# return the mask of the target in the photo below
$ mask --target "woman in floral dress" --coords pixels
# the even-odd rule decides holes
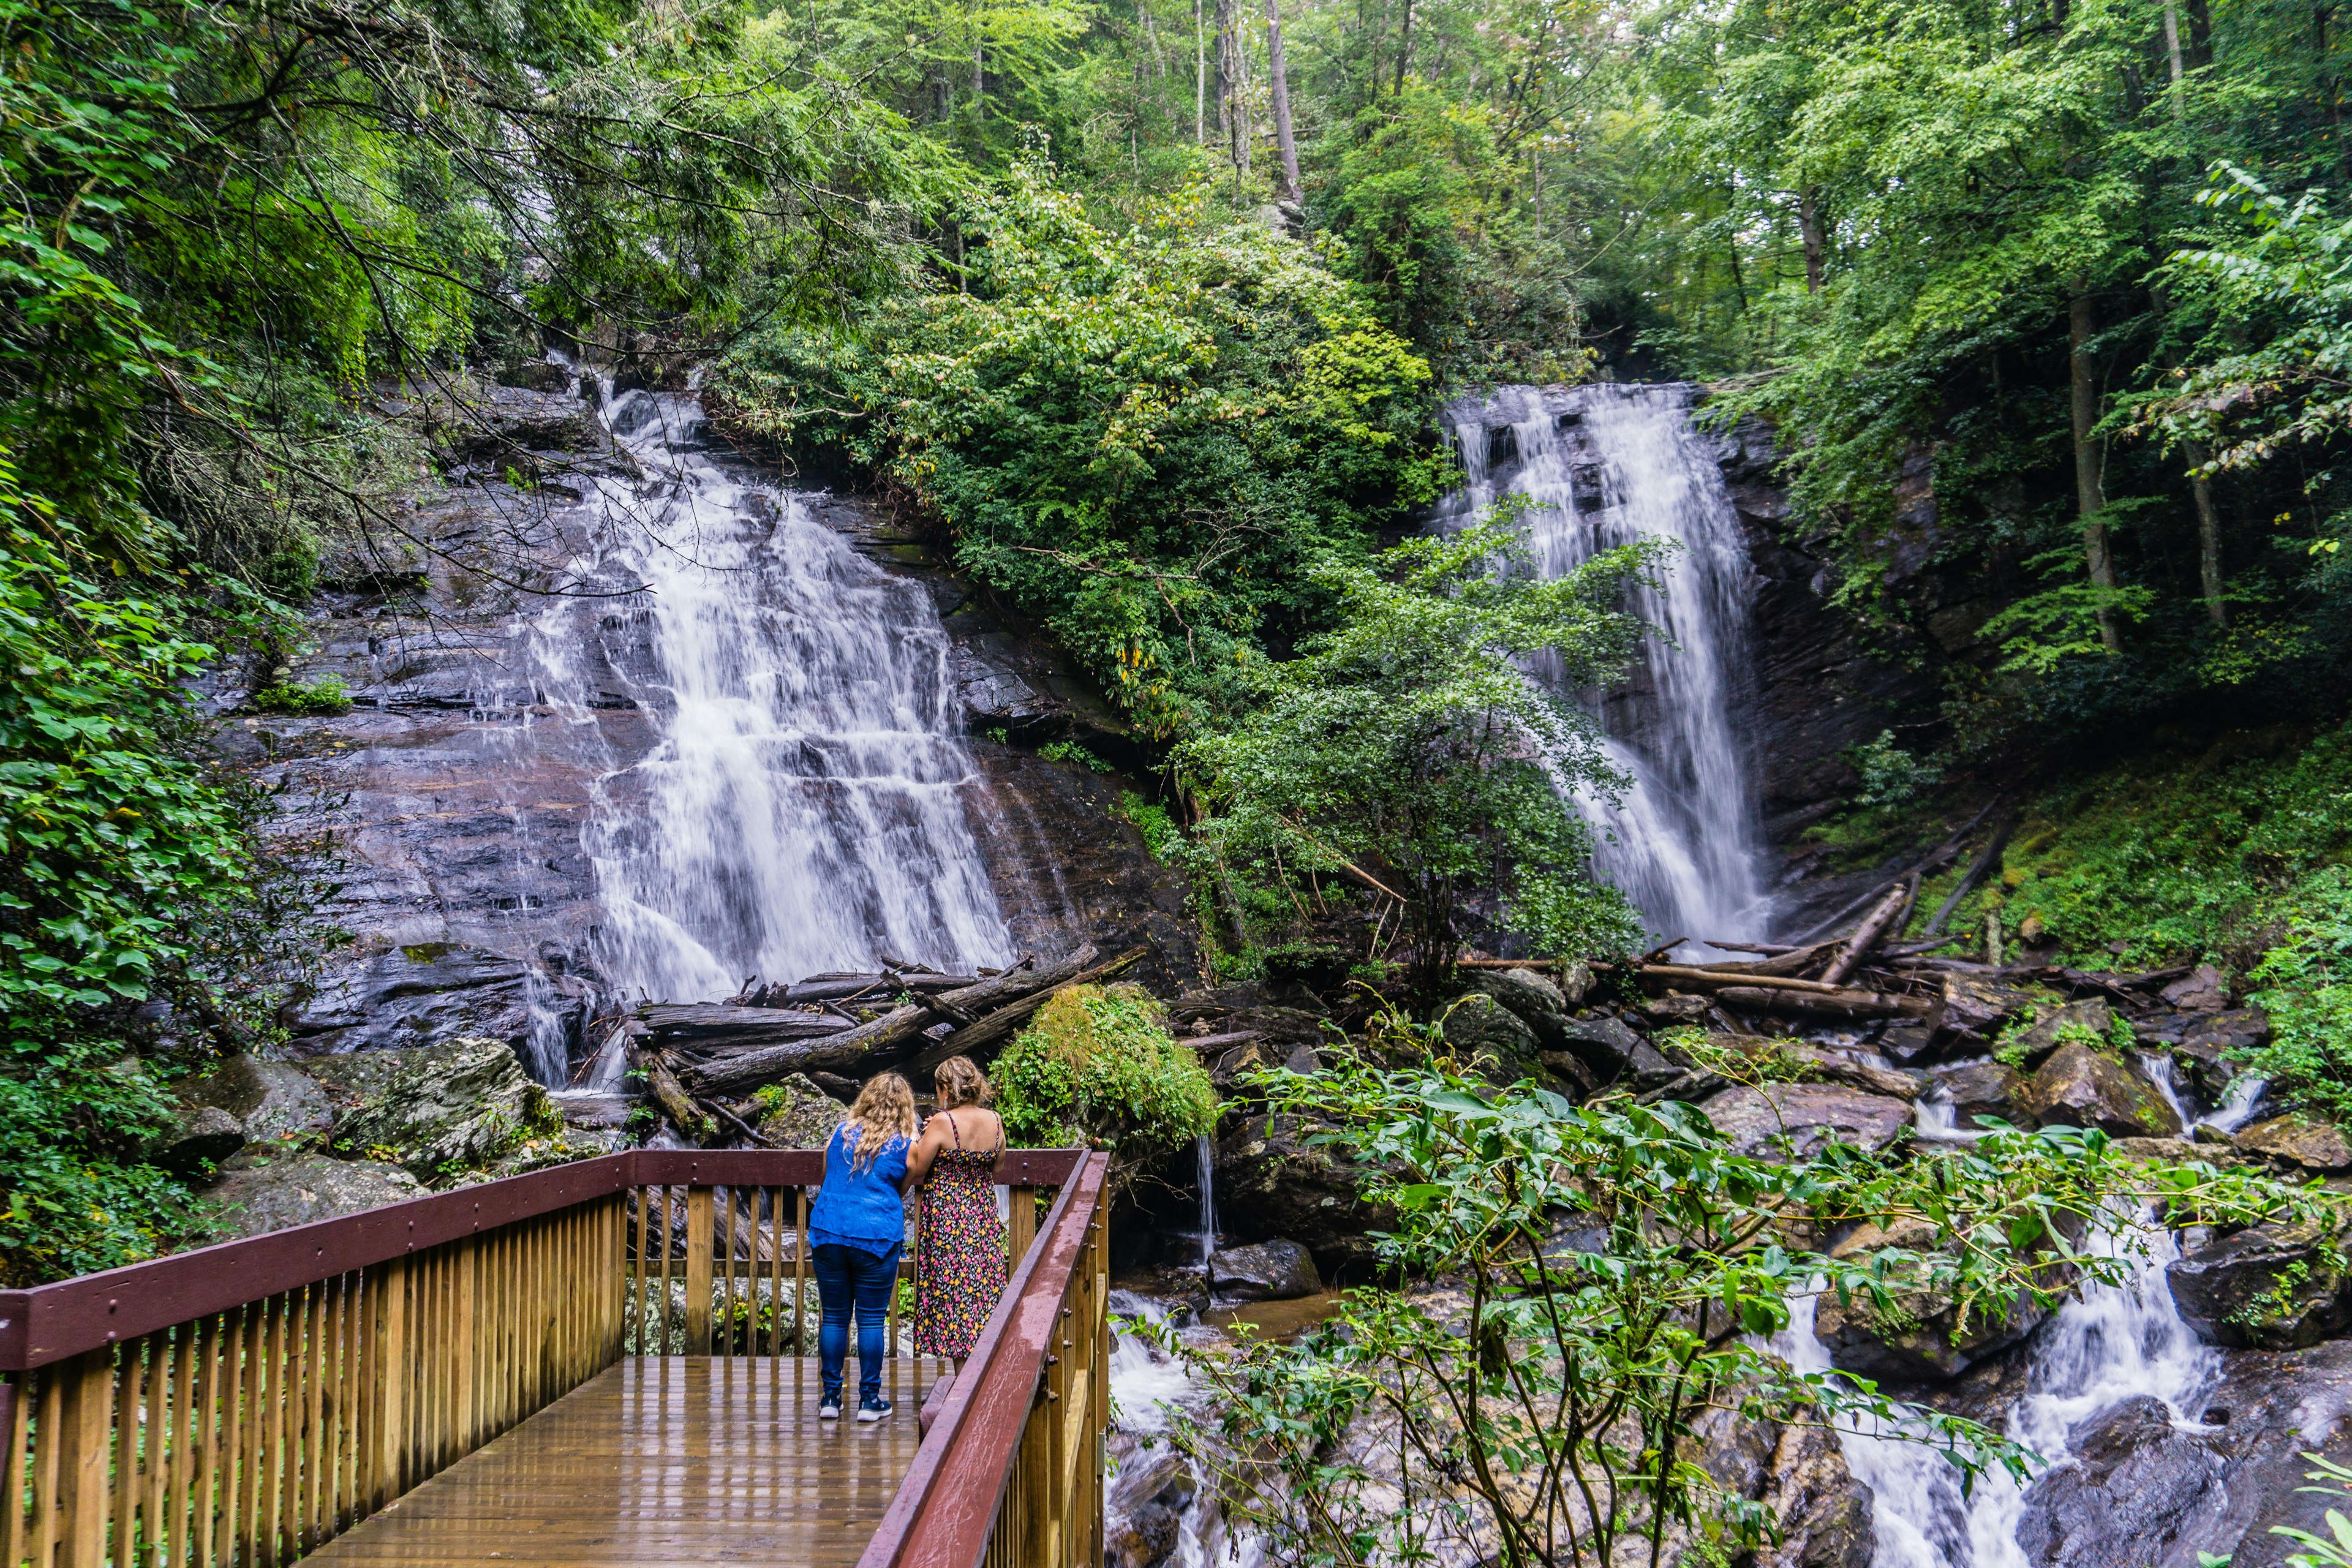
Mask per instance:
[[[959,1372],[1005,1286],[1006,1261],[1003,1226],[996,1205],[993,1167],[1005,1142],[1002,1120],[985,1106],[993,1089],[979,1068],[966,1057],[956,1057],[934,1072],[939,1107],[907,1161],[909,1186],[919,1184],[923,1204],[917,1242],[916,1353],[948,1357]]]

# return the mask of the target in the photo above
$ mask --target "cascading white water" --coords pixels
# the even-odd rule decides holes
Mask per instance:
[[[2221,1105],[2202,1120],[2202,1124],[2222,1132],[2233,1132],[2252,1120],[2261,1104],[2268,1085],[2268,1079],[2251,1073],[2242,1073],[2231,1079]]]
[[[624,599],[554,599],[531,632],[530,652],[550,705],[584,722],[592,698],[577,653],[584,617],[653,724],[651,750],[598,781],[583,837],[604,904],[599,962],[625,990],[677,1001],[723,998],[751,974],[791,980],[819,972],[869,969],[884,958],[955,970],[1008,962],[1012,944],[958,793],[972,774],[936,608],[921,584],[891,577],[810,516],[801,500],[721,468],[698,449],[702,414],[694,396],[630,392],[605,404],[607,424],[649,474],[648,483],[599,480],[604,521],[591,553],[572,563],[573,579],[592,590],[645,585]]]
[[[1202,1266],[1205,1275],[1212,1268],[1216,1241],[1216,1221],[1213,1178],[1213,1148],[1208,1134],[1196,1135],[1194,1150],[1199,1195],[1199,1222]]]
[[[1637,591],[1632,607],[1662,634],[1645,642],[1629,690],[1597,705],[1610,759],[1632,782],[1618,800],[1581,797],[1577,804],[1596,832],[1595,871],[1627,895],[1656,938],[1747,939],[1766,935],[1769,910],[1761,874],[1763,838],[1748,742],[1738,722],[1748,628],[1747,550],[1716,458],[1689,426],[1687,386],[1593,385],[1565,390],[1512,386],[1455,404],[1448,413],[1467,482],[1442,509],[1441,526],[1456,527],[1475,520],[1500,498],[1521,493],[1531,503],[1522,521],[1538,571],[1557,577],[1609,548],[1654,538],[1679,545],[1658,589]]]

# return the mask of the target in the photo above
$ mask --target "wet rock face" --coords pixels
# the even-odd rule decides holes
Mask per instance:
[[[1701,1109],[1738,1153],[1806,1158],[1835,1141],[1873,1152],[1888,1146],[1911,1122],[1912,1107],[1903,1100],[1828,1084],[1775,1084],[1760,1088],[1739,1086],[1706,1101]]]
[[[2317,1225],[2282,1226],[2264,1225],[2242,1231],[2186,1254],[2168,1266],[2168,1284],[2183,1318],[2204,1339],[2234,1348],[2284,1351],[2302,1348],[2352,1330],[2352,1279],[2340,1266],[2341,1242]]]
[[[232,1239],[316,1222],[425,1195],[416,1177],[399,1166],[377,1162],[341,1160],[313,1154],[276,1160],[229,1173],[205,1197],[215,1214],[222,1239]]]
[[[1365,1172],[1338,1156],[1330,1146],[1307,1142],[1307,1130],[1291,1118],[1258,1116],[1248,1120],[1216,1145],[1214,1172],[1221,1220],[1245,1237],[1290,1239],[1305,1246],[1324,1275],[1367,1271],[1377,1257],[1368,1232],[1395,1228],[1396,1216],[1364,1202],[1359,1189]]]
[[[1750,420],[1717,437],[1717,457],[1748,545],[1755,623],[1754,743],[1768,829],[1777,841],[1843,802],[1857,779],[1843,752],[1870,740],[1915,703],[1932,700],[1932,679],[1864,652],[1848,616],[1827,602],[1842,580],[1827,542],[1793,534],[1787,495],[1772,481],[1776,453],[1769,430]],[[1832,893],[1824,900],[1832,909],[1843,899]]]
[[[2263,1121],[2242,1130],[2232,1140],[2238,1149],[2289,1167],[2334,1176],[2352,1171],[2352,1146],[2340,1128],[2291,1115]]]
[[[1844,1304],[1832,1292],[1818,1302],[1815,1330],[1837,1367],[1876,1379],[1907,1383],[1934,1383],[1952,1379],[2024,1340],[2049,1314],[2021,1290],[2004,1314],[1996,1317],[1981,1308],[1963,1321],[1956,1306],[1948,1300],[1924,1295],[1906,1296],[1901,1302],[1901,1321],[1880,1321],[1860,1298]],[[1867,1221],[1831,1249],[1834,1257],[1848,1258],[1889,1247],[1927,1252],[1937,1245],[1933,1226],[1909,1219],[1886,1231]]]
[[[1189,1466],[1172,1449],[1162,1447],[1120,1457],[1118,1474],[1107,1500],[1105,1556],[1113,1568],[1158,1568],[1174,1554],[1181,1537],[1181,1512],[1190,1504],[1198,1487]]]
[[[1961,1130],[1982,1126],[1993,1119],[2017,1125],[2021,1118],[2016,1099],[2025,1081],[2023,1076],[2003,1064],[1988,1061],[1935,1069],[1930,1076],[1954,1107],[1956,1123]]]
[[[1443,1031],[1445,1039],[1456,1055],[1482,1075],[1498,1083],[1510,1084],[1526,1076],[1528,1065],[1533,1062],[1540,1047],[1537,1035],[1518,1015],[1490,995],[1474,992],[1453,1001],[1444,1015]]]
[[[2035,1568],[2147,1568],[2192,1552],[2208,1539],[2228,1506],[2227,1461],[2205,1437],[2178,1430],[2163,1401],[2141,1394],[2097,1414],[2069,1430],[2068,1445],[2075,1458],[2044,1476],[2027,1491],[2017,1541]]]
[[[576,1054],[593,998],[590,986],[565,972],[561,954],[549,955],[554,962],[529,962],[474,947],[434,942],[393,948],[345,966],[289,1013],[287,1022],[298,1049],[310,1054],[411,1048],[464,1036],[527,1042],[543,1035],[562,1061]]]
[[[1755,1568],[1870,1568],[1876,1544],[1870,1489],[1852,1475],[1836,1436],[1817,1426],[1795,1426],[1780,1428],[1760,1500],[1780,1521],[1780,1540],[1765,1544],[1754,1554]]]
[[[1286,1239],[1276,1239],[1216,1252],[1212,1258],[1209,1277],[1213,1291],[1221,1299],[1234,1301],[1286,1300],[1316,1294],[1324,1289],[1313,1258],[1307,1247]]]
[[[1628,1079],[1643,1093],[1672,1084],[1684,1075],[1684,1067],[1671,1061],[1647,1040],[1618,1018],[1601,1014],[1591,1017],[1565,1019],[1561,1027],[1563,1051],[1581,1064],[1595,1082],[1604,1085]]]
[[[2115,1137],[2172,1137],[2181,1131],[2179,1120],[2152,1084],[2137,1072],[2093,1047],[2072,1041],[2058,1048],[2017,1094],[2018,1107],[2042,1126],[2063,1125],[2098,1130]]]

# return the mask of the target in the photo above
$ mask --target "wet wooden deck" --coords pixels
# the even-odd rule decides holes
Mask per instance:
[[[908,1468],[919,1441],[918,1413],[938,1363],[893,1358],[885,1373],[885,1392],[897,1406],[891,1418],[870,1425],[817,1420],[818,1371],[814,1358],[632,1358],[615,1365],[309,1556],[305,1563],[343,1568],[439,1568],[490,1563],[551,1568],[620,1563],[633,1568],[741,1562],[845,1568],[856,1563]],[[853,1399],[857,1365],[853,1350],[847,1374]]]

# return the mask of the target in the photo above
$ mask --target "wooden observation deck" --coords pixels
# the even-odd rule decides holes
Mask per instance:
[[[25,1291],[0,1292],[0,1434],[12,1489],[0,1501],[0,1568],[276,1568],[301,1558],[331,1568],[422,1568],[492,1563],[528,1568],[670,1568],[751,1562],[831,1568],[1091,1568],[1102,1563],[1102,1436],[1108,1416],[1105,1156],[1068,1151],[1008,1151],[996,1168],[1010,1200],[1010,1281],[961,1377],[906,1353],[894,1310],[885,1385],[898,1410],[882,1423],[816,1420],[818,1310],[806,1237],[809,1195],[823,1175],[820,1152],[636,1150]]]

